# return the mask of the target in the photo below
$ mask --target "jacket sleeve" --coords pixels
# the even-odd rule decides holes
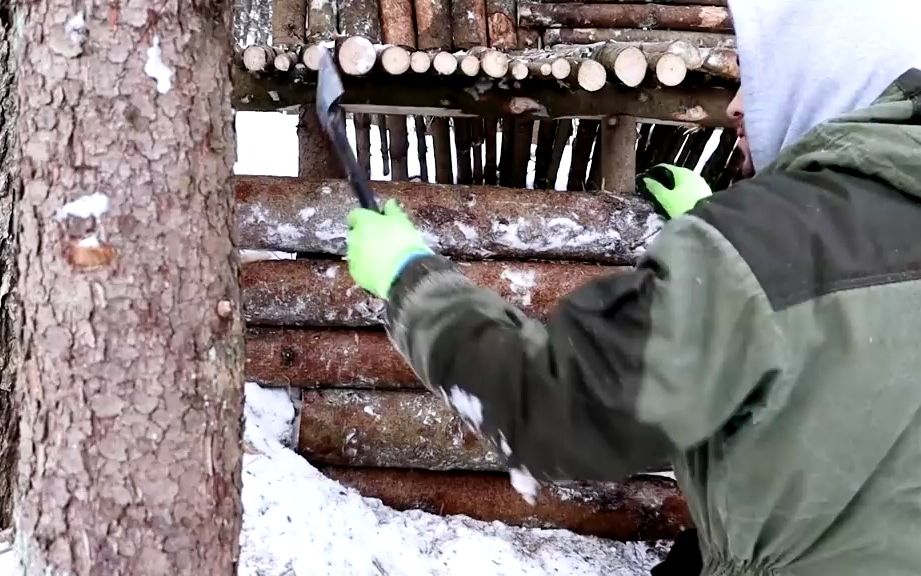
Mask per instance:
[[[393,287],[388,311],[391,339],[427,386],[443,396],[467,423],[491,439],[509,459],[509,464],[544,479],[617,480],[667,460],[677,451],[687,450],[721,429],[757,391],[779,373],[782,341],[765,294],[740,256],[718,231],[699,218],[687,215],[668,224],[633,271],[593,280],[563,299],[545,326],[533,320],[489,290],[475,286],[446,259],[430,256],[411,263]]]

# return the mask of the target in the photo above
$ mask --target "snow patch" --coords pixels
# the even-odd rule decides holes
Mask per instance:
[[[300,220],[306,222],[310,220],[316,213],[316,209],[312,207],[307,207],[300,210],[298,214]]]
[[[565,249],[577,249],[589,247],[605,250],[614,249],[622,237],[614,228],[606,228],[602,231],[588,229],[567,218],[556,218],[548,219],[544,217],[528,218],[520,217],[515,221],[492,221],[491,230],[496,243],[515,249],[533,251],[541,251]]]
[[[379,415],[374,412],[373,407],[369,406],[365,406],[363,410],[363,412],[373,417],[378,418],[379,418]]]
[[[499,434],[499,446],[502,452],[506,457],[511,457],[512,451],[503,432],[500,429]]]
[[[518,301],[523,306],[530,306],[532,299],[531,289],[536,286],[536,272],[533,270],[517,270],[507,267],[503,269],[501,277],[509,282],[510,288]]]
[[[80,12],[69,19],[65,24],[65,31],[70,41],[76,45],[81,45],[86,41],[87,34],[84,16],[83,12]]]
[[[324,275],[328,278],[333,279],[337,277],[339,270],[339,268],[335,266],[331,266],[325,271]]]
[[[503,576],[531,574],[578,574],[582,576],[645,576],[664,556],[665,549],[643,543],[624,543],[579,536],[566,531],[510,527],[498,522],[481,522],[462,516],[443,517],[415,510],[400,512],[327,478],[276,439],[287,435],[287,424],[294,413],[286,394],[279,390],[266,391],[254,384],[247,384],[245,434],[248,446],[243,459],[243,519],[238,576],[274,576],[309,575],[340,576],[444,576],[460,574],[485,574]]]
[[[162,52],[160,48],[159,37],[155,35],[151,47],[147,49],[147,60],[144,67],[145,74],[156,80],[156,88],[159,93],[166,94],[172,87],[172,79],[173,71],[162,61]]]
[[[314,234],[317,239],[327,242],[337,240],[345,239],[348,232],[347,226],[342,222],[334,222],[330,219],[326,219],[316,226]]]
[[[270,260],[291,260],[296,259],[296,254],[287,252],[271,251],[256,250],[240,249],[238,252],[241,263],[245,263]]]
[[[267,231],[267,234],[271,240],[283,243],[292,243],[303,238],[303,233],[294,225],[287,223],[282,223]]]
[[[474,241],[478,238],[478,234],[475,228],[471,226],[461,222],[455,220],[454,224],[461,232],[466,240],[470,241]]]
[[[61,220],[69,216],[83,219],[94,218],[99,218],[109,210],[110,205],[108,195],[97,193],[82,196],[68,203],[59,210],[56,219]]]
[[[522,466],[520,468],[514,467],[509,469],[511,483],[513,487],[532,507],[536,502],[537,495],[539,490],[539,485],[537,481],[531,474],[526,467]]]
[[[474,427],[475,430],[479,430],[483,422],[482,405],[478,398],[454,385],[450,390],[450,404],[467,423]]]
[[[94,234],[83,238],[77,243],[77,247],[84,248],[100,248],[100,243],[98,237]]]

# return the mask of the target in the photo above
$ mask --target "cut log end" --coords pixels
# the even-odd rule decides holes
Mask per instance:
[[[338,54],[338,61],[343,73],[354,76],[361,76],[366,74],[372,70],[376,61],[377,56],[375,48],[371,41],[361,36],[351,36],[343,41],[339,47]]]
[[[687,65],[684,60],[680,56],[673,54],[663,54],[656,64],[656,76],[660,83],[666,86],[672,87],[680,85],[686,77],[687,73]]]
[[[475,55],[469,54],[464,55],[459,55],[458,60],[460,69],[463,74],[470,77],[474,77],[478,75],[481,67],[480,60]]]
[[[509,67],[509,58],[505,53],[491,49],[483,53],[481,59],[481,67],[484,73],[490,77],[498,79],[504,77],[508,73]]]
[[[551,73],[554,78],[561,80],[567,79],[571,74],[572,70],[572,66],[570,62],[563,58],[556,58],[551,64]]]
[[[616,77],[628,87],[635,87],[640,85],[645,78],[648,68],[646,57],[640,49],[636,47],[628,47],[621,52],[616,59],[614,68]]]
[[[528,77],[529,73],[529,68],[527,63],[517,60],[511,63],[509,68],[511,77],[517,80],[523,80]]]
[[[456,57],[452,54],[445,51],[441,51],[433,58],[432,65],[436,72],[442,75],[452,75],[458,69],[458,63]]]
[[[411,54],[410,61],[410,67],[413,72],[420,74],[426,73],[431,69],[432,63],[432,59],[430,55],[423,51],[416,51]]]
[[[274,60],[274,66],[276,70],[283,72],[288,72],[293,68],[297,61],[295,54],[290,52],[284,52],[276,56]]]
[[[317,44],[312,44],[305,49],[302,56],[302,63],[310,70],[315,71],[319,70],[321,58],[324,51],[328,51],[331,46],[324,43],[319,43]]]
[[[276,56],[274,49],[268,46],[254,45],[246,48],[243,53],[243,62],[246,69],[252,72],[261,72],[267,70],[274,61]]]
[[[606,70],[601,64],[592,60],[585,60],[579,63],[576,77],[578,85],[585,90],[591,92],[597,91],[604,87],[606,80]]]
[[[411,55],[409,51],[399,46],[389,46],[382,51],[380,60],[382,68],[391,75],[401,75],[405,73],[410,69],[411,61]]]

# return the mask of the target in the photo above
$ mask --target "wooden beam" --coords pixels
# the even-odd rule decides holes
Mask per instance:
[[[523,190],[482,186],[468,187],[417,183],[375,182],[375,191],[382,197],[397,200],[438,251],[451,257],[470,258],[494,257],[499,258],[561,260],[569,259],[629,266],[644,249],[646,220],[652,215],[651,206],[642,199],[615,194],[559,194],[549,191]],[[238,247],[246,249],[341,255],[345,254],[345,215],[358,204],[345,180],[313,181],[280,177],[237,176],[234,181],[237,202],[236,227]]]
[[[602,174],[602,190],[616,190],[622,193],[635,193],[637,126],[635,118],[627,116],[619,116],[602,122],[601,134]]]
[[[575,91],[557,83],[540,81],[517,87],[510,87],[501,82],[493,82],[454,75],[441,78],[436,83],[424,75],[406,74],[396,77],[391,76],[345,77],[344,106],[351,111],[396,114],[422,113],[445,116],[462,115],[499,117],[519,111],[519,115],[534,118],[601,117],[624,114],[646,121],[694,124],[716,127],[733,125],[725,112],[737,85],[672,88],[630,88],[609,82],[598,92]],[[254,75],[235,65],[233,103],[237,110],[275,110],[315,102],[315,85],[310,81],[297,82],[272,74]],[[521,105],[528,102],[536,103],[536,107]]]
[[[734,28],[729,10],[723,7],[701,6],[675,6],[654,4],[552,3],[521,2],[518,7],[519,26],[530,28],[582,28],[587,27],[610,28],[641,28],[679,30],[713,32],[731,32]]]
[[[507,475],[494,473],[444,472],[398,469],[321,467],[322,473],[370,498],[380,499],[385,505],[400,510],[422,510],[433,514],[461,515],[488,522],[498,521],[506,524],[533,528],[569,530],[579,534],[621,541],[652,541],[673,539],[692,524],[688,508],[674,480],[659,476],[637,476],[620,483],[595,483],[573,482],[545,484],[533,506],[526,503],[511,486]]]
[[[637,42],[669,42],[681,40],[692,44],[700,48],[711,47],[717,47],[736,48],[736,40],[733,34],[666,30],[647,30],[631,28],[550,28],[543,31],[543,41],[545,48],[560,44],[566,45],[577,44],[592,44],[600,42],[616,41],[632,43]]]
[[[386,304],[356,287],[344,262],[300,259],[245,263],[241,277],[244,317],[249,325],[320,327],[362,327],[381,326]],[[490,288],[535,318],[546,319],[560,298],[592,279],[622,270],[618,268],[580,264],[534,263],[514,263],[486,261],[461,264],[461,271],[477,284]]]
[[[410,368],[395,349],[384,331],[368,330],[267,328],[263,327],[250,327],[246,336],[245,378],[266,387],[409,389],[424,389]]]

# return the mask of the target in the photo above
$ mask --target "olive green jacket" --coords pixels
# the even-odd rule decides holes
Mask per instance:
[[[595,280],[563,299],[546,325],[531,320],[491,291],[474,286],[449,261],[434,256],[411,263],[393,286],[389,309],[391,337],[423,380],[509,455],[509,467],[546,479],[615,480],[671,457],[699,531],[707,575],[892,576],[921,573],[921,122],[921,70],[905,74],[870,107],[819,126],[758,176],[710,198],[686,215],[669,222],[633,271]]]

